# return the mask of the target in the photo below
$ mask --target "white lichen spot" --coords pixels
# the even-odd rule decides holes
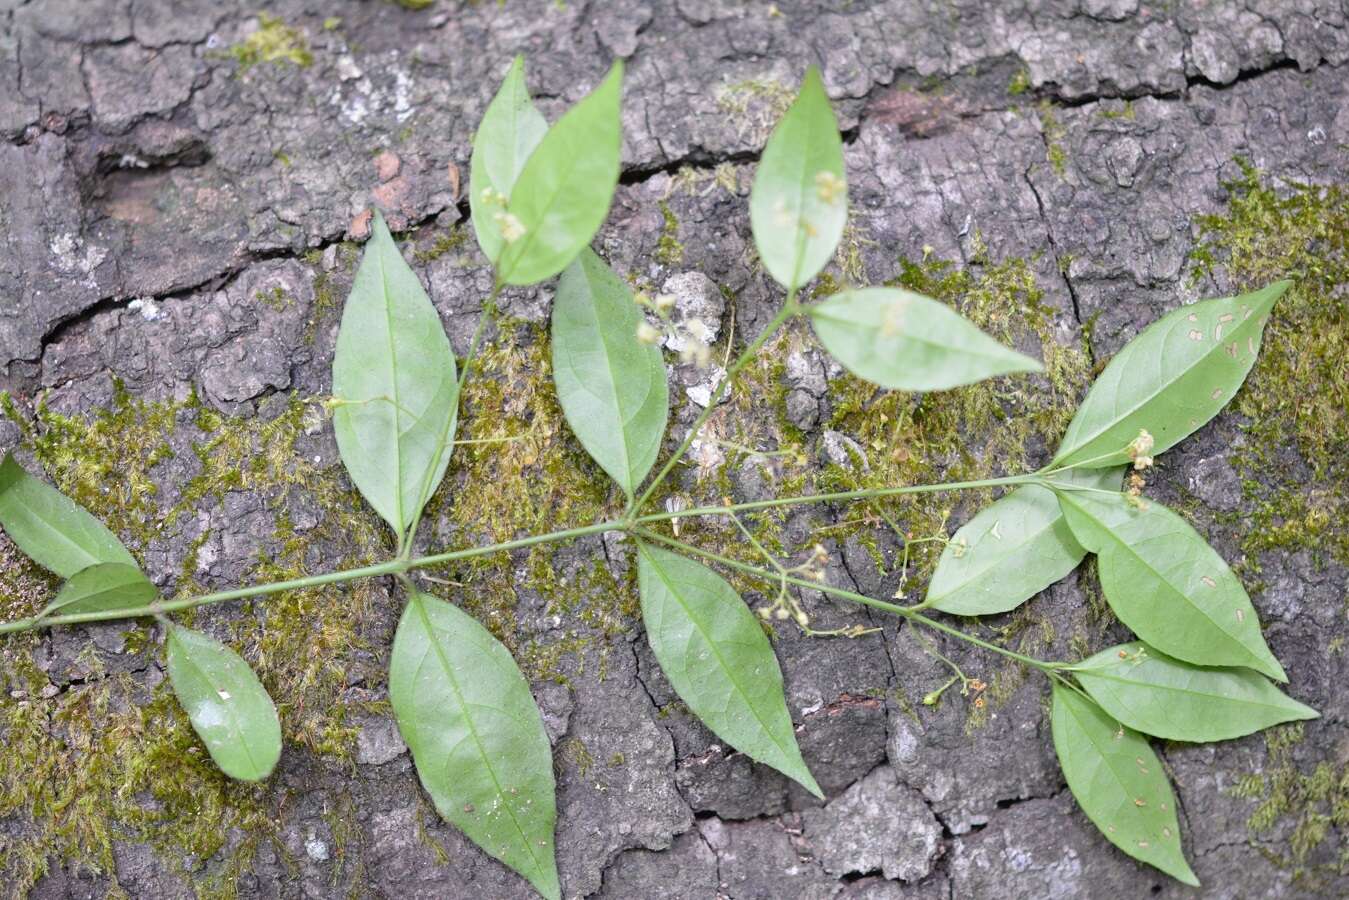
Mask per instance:
[[[846,185],[843,179],[833,172],[825,170],[817,173],[814,180],[816,185],[818,198],[824,203],[833,206],[838,204],[845,197]]]
[[[232,695],[227,691],[222,689],[217,691],[218,696],[224,701],[229,701]]]
[[[1196,313],[1191,313],[1188,317],[1188,321],[1193,322],[1191,323],[1198,322],[1198,317]]]
[[[1236,609],[1236,618],[1239,624],[1244,624],[1244,610],[1240,609]]]
[[[1236,342],[1232,342],[1225,347],[1226,351],[1230,357],[1235,359],[1238,354],[1238,346]]]
[[[1188,336],[1192,341],[1202,341],[1204,336],[1203,332],[1197,329],[1190,329]]]
[[[1216,387],[1211,393],[1211,399],[1217,400],[1221,397],[1223,392],[1221,387]]]
[[[1201,579],[1205,585],[1211,588],[1216,587],[1216,581],[1212,577],[1205,575]]]
[[[156,321],[164,317],[164,313],[160,310],[159,306],[152,297],[144,297],[131,300],[128,304],[128,310],[139,312],[142,318],[147,321]]]

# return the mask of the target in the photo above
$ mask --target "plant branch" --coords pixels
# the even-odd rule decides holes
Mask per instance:
[[[765,581],[777,583],[782,581],[898,615],[918,624],[949,634],[957,638],[1046,672],[1056,671],[1060,665],[1029,657],[983,640],[944,623],[921,614],[908,607],[872,598],[856,592],[793,576],[777,573],[721,555],[663,535],[649,529],[639,527],[634,530],[638,535],[717,562]]]
[[[971,481],[917,485],[889,488],[868,489],[791,497],[784,497],[729,505],[697,507],[671,512],[653,513],[637,517],[633,521],[636,526],[682,518],[715,515],[813,503],[842,501],[920,493],[952,491],[1034,483],[1041,483],[1042,479],[1036,475],[1019,475]]]
[[[76,624],[158,615],[216,603],[262,596],[293,590],[307,589],[366,578],[391,575],[400,576],[414,569],[485,555],[525,548],[545,543],[562,541],[623,528],[623,523],[615,521],[606,521],[596,524],[542,534],[505,542],[407,559],[395,559],[374,565],[313,576],[190,597],[157,602],[143,607],[103,610],[46,617],[36,616],[0,624],[0,635],[49,626]]]

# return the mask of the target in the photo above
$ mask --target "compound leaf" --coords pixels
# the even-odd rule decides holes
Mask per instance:
[[[501,235],[501,226],[494,216],[502,211],[527,160],[548,130],[547,122],[531,101],[524,79],[524,57],[516,56],[497,93],[487,107],[474,138],[469,181],[471,217],[477,241],[485,256],[495,263],[505,245]]]
[[[157,590],[139,568],[123,563],[100,563],[77,572],[65,583],[41,615],[70,614],[123,609],[129,610],[146,609],[157,598]]]
[[[741,752],[792,777],[818,797],[823,796],[800,753],[786,704],[780,667],[761,625],[729,584],[707,567],[662,549],[639,543],[639,593],[648,639],[662,670],[681,699],[716,735]]]
[[[1174,797],[1163,767],[1145,737],[1115,722],[1097,705],[1071,689],[1054,682],[1051,721],[1054,746],[1070,790],[1089,819],[1109,841],[1130,856],[1155,867],[1185,884],[1196,886],[1200,883],[1185,859],[1180,842]]]
[[[1318,717],[1317,711],[1286,696],[1264,677],[1246,668],[1203,668],[1177,660],[1137,641],[1103,650],[1072,668],[1077,680],[1107,713],[1137,731],[1171,740],[1202,742],[1223,740],[1243,736],[1283,722]]]
[[[1223,560],[1191,526],[1169,509],[1151,500],[1131,505],[1124,495],[1063,489],[1056,491],[1067,522],[1079,544],[1098,555],[1100,580],[1107,600],[1119,619],[1148,644],[1185,662],[1211,666],[1246,666],[1282,682],[1287,680],[1282,667],[1267,647],[1254,609],[1242,585]]]
[[[421,781],[441,815],[491,855],[526,877],[544,897],[558,900],[560,893],[554,846],[555,809],[553,764],[549,742],[528,684],[506,648],[472,617],[452,605],[413,589],[399,623],[392,648],[389,687],[390,699],[401,733],[410,750]]]
[[[334,428],[342,460],[361,494],[401,537],[441,480],[449,461],[457,417],[456,361],[439,317],[419,281],[396,246],[381,215],[375,213],[372,231],[345,307],[333,362]]]
[[[1066,431],[1052,466],[1079,464],[1105,468],[1127,462],[1127,446],[1145,429],[1154,437],[1153,453],[1161,453],[1201,427],[1228,403],[1242,384],[1258,353],[1264,326],[1274,302],[1290,287],[1290,281],[1281,281],[1239,297],[1213,299],[1176,309],[1146,328],[1115,355],[1092,386]]]
[[[206,635],[180,626],[171,626],[167,638],[168,675],[175,693],[212,758],[224,773],[239,780],[256,781],[265,778],[273,771],[281,753],[281,735],[278,716],[271,699],[246,661],[234,651]]]
[[[620,102],[623,64],[616,61],[603,82],[565,114],[543,137],[520,171],[500,224],[506,245],[499,256],[498,273],[504,284],[528,285],[550,278],[564,269],[591,240],[606,217],[618,179],[621,147]]]
[[[925,596],[927,605],[947,613],[970,616],[1008,612],[1073,571],[1087,553],[1073,537],[1053,491],[1035,484],[1021,485],[984,509],[958,530],[943,550]],[[1123,469],[1110,470],[1069,470],[1058,477],[1094,489],[1119,490]]]
[[[19,548],[38,564],[60,576],[70,578],[85,569],[100,563],[118,563],[138,569],[136,561],[117,537],[93,516],[54,488],[28,474],[9,453],[0,464],[0,525]]]
[[[847,195],[841,136],[818,69],[812,65],[806,72],[799,94],[771,135],[761,155],[750,197],[751,228],[761,260],[770,275],[791,291],[809,282],[828,263],[839,243],[847,217]]]
[[[563,273],[555,298],[552,313],[552,358],[554,383],[568,423],[590,455],[631,497],[657,458],[668,415],[668,391],[665,368],[659,348],[639,341],[635,333],[643,317],[627,285],[587,247]]]
[[[914,391],[943,390],[1010,373],[1043,370],[1042,364],[995,341],[952,309],[928,297],[897,288],[866,288],[843,291],[808,310],[816,332],[829,352],[853,374],[887,388]]]

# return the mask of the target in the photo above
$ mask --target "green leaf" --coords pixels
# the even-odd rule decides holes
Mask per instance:
[[[1246,668],[1202,668],[1177,660],[1137,641],[1104,650],[1072,668],[1080,684],[1110,715],[1137,731],[1171,740],[1201,742],[1224,740],[1243,736],[1283,722],[1316,718],[1319,714],[1313,709],[1288,697],[1262,676]]]
[[[926,602],[930,607],[952,614],[968,616],[987,615],[1008,612],[1073,571],[1087,553],[1073,537],[1052,490],[1029,483],[1019,487],[988,506],[959,529],[944,549],[928,587]],[[1061,479],[1096,489],[1119,490],[1123,469],[1108,470],[1068,470]]]
[[[43,612],[43,616],[59,613],[70,614],[122,609],[132,610],[145,609],[157,598],[157,589],[138,568],[122,563],[100,563],[79,571],[65,583]]]
[[[1051,719],[1054,746],[1069,787],[1082,810],[1107,839],[1130,856],[1155,867],[1189,886],[1198,886],[1198,880],[1187,863],[1181,847],[1173,793],[1161,763],[1144,737],[1114,721],[1092,702],[1055,681]]]
[[[668,392],[665,369],[659,347],[639,342],[635,331],[644,318],[626,284],[587,247],[563,273],[554,302],[552,316],[552,356],[554,384],[567,421],[590,455],[631,497],[654,463],[662,440],[668,414]]]
[[[178,626],[171,626],[167,638],[168,675],[175,693],[212,758],[223,772],[232,778],[249,781],[262,780],[273,771],[281,753],[281,734],[277,713],[271,699],[248,664],[236,652],[204,634]]]
[[[718,737],[755,760],[779,770],[822,798],[822,793],[801,756],[785,700],[782,675],[771,646],[758,620],[726,581],[705,566],[661,549],[639,542],[639,593],[648,639],[663,672],[680,698]]]
[[[29,474],[7,453],[0,467],[0,525],[19,548],[38,564],[60,576],[70,578],[82,570],[101,563],[118,563],[137,568],[136,561],[115,535],[89,513],[46,483]]]
[[[1176,309],[1145,329],[1117,353],[1095,381],[1068,428],[1051,466],[1083,464],[1099,467],[1115,466],[1128,461],[1126,448],[1144,429],[1154,437],[1153,453],[1161,453],[1201,427],[1229,402],[1241,385],[1257,357],[1265,322],[1275,301],[1290,287],[1290,281],[1280,281],[1258,291],[1233,298],[1212,299]]]
[[[480,847],[528,879],[543,896],[556,900],[561,896],[554,847],[555,810],[553,764],[548,738],[528,685],[506,648],[475,620],[452,605],[413,589],[396,631],[390,665],[389,696],[402,735],[410,750],[421,781],[442,817],[456,826]]]
[[[1147,643],[1170,655],[1197,665],[1250,667],[1280,681],[1287,681],[1284,671],[1265,643],[1257,616],[1242,585],[1223,560],[1188,523],[1161,504],[1148,500],[1135,507],[1122,495],[1059,490],[1059,501],[1076,541],[1099,556],[1099,577],[1107,600],[1121,621]]]
[[[623,63],[616,61],[602,84],[570,110],[548,131],[526,162],[512,190],[505,214],[514,219],[506,228],[517,225],[524,230],[509,241],[500,256],[499,277],[506,284],[529,285],[551,277],[564,269],[592,239],[607,215],[619,175],[621,143],[620,103]]]
[[[853,374],[887,388],[914,391],[943,390],[1010,373],[1043,371],[1040,362],[1006,347],[985,334],[948,306],[922,295],[895,288],[866,288],[841,292],[808,310],[819,338],[832,355]]]
[[[516,56],[497,93],[486,109],[474,138],[469,182],[471,217],[478,243],[486,257],[496,263],[504,246],[500,225],[494,217],[502,211],[527,160],[548,130],[547,122],[531,101],[525,82],[523,56]]]
[[[449,461],[456,423],[458,394],[455,359],[439,317],[419,281],[398,249],[378,212],[344,311],[333,364],[334,426],[341,458],[361,494],[401,537],[441,480]]]
[[[813,65],[807,71],[798,96],[771,135],[763,151],[754,180],[750,200],[751,227],[764,268],[788,290],[798,289],[818,274],[828,262],[839,244],[847,216],[847,196],[841,136],[819,72]]]

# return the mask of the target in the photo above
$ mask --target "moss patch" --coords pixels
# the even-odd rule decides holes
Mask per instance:
[[[1274,308],[1255,367],[1234,405],[1245,420],[1246,441],[1232,452],[1232,462],[1243,479],[1245,498],[1255,512],[1242,511],[1243,548],[1251,559],[1268,550],[1307,551],[1349,564],[1349,532],[1338,526],[1349,513],[1349,365],[1349,194],[1344,185],[1325,187],[1269,180],[1245,164],[1240,179],[1227,185],[1231,198],[1227,213],[1200,218],[1201,239],[1193,255],[1197,278],[1224,269],[1236,290],[1251,290],[1284,277],[1296,282]],[[1286,451],[1291,444],[1307,471],[1289,465]]]
[[[228,54],[238,63],[241,73],[260,63],[287,64],[308,68],[314,61],[304,31],[288,25],[279,17],[263,12],[258,15],[259,27],[242,41],[228,49]]]
[[[213,766],[165,682],[103,674],[102,658],[91,646],[81,661],[93,674],[59,691],[33,663],[39,637],[28,633],[0,641],[5,682],[0,700],[0,731],[7,749],[0,759],[0,816],[15,816],[23,831],[0,849],[0,869],[25,891],[55,859],[96,872],[112,871],[115,841],[143,841],[158,848],[202,895],[230,897],[259,844],[274,837],[285,799],[275,782],[258,787],[230,781]],[[191,399],[153,404],[133,399],[118,385],[111,406],[86,416],[64,416],[39,404],[33,421],[23,420],[27,445],[58,487],[120,533],[135,552],[166,540],[183,551],[177,594],[207,591],[197,580],[197,554],[211,535],[193,533],[197,513],[217,506],[230,491],[260,492],[275,524],[244,583],[313,575],[330,564],[359,565],[388,550],[376,519],[365,512],[334,464],[322,469],[296,447],[301,436],[316,424],[317,408],[294,398],[253,419],[224,417]],[[332,758],[349,756],[355,740],[349,713],[367,705],[348,696],[346,662],[363,644],[374,587],[361,586],[279,594],[255,605],[213,608],[180,615],[181,620],[204,619],[247,657],[278,704],[289,754],[299,745]],[[23,561],[0,571],[0,596],[8,616],[31,614],[50,594],[53,582]],[[175,458],[175,447],[192,452],[197,467],[174,502],[162,495],[160,465]],[[151,642],[149,625],[127,624],[127,650],[134,652]],[[291,505],[317,510],[313,526],[302,533],[292,522]],[[4,541],[0,554],[12,558],[18,553]]]

